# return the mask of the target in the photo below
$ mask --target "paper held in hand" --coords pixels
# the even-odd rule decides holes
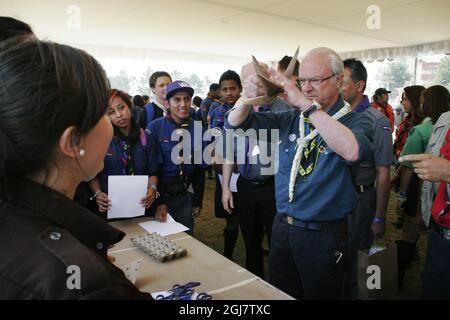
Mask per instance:
[[[111,201],[111,207],[107,216],[108,219],[125,218],[129,218],[141,216],[145,215],[145,209],[140,202],[146,195],[148,183],[148,176],[108,176],[108,197]]]

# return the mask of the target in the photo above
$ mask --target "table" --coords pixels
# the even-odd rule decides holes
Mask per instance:
[[[136,280],[136,286],[142,291],[152,293],[167,290],[175,284],[182,284],[192,281],[198,281],[202,284],[196,288],[196,292],[206,292],[212,295],[214,300],[293,300],[293,298],[263,280],[210,248],[184,232],[165,237],[187,249],[187,256],[162,263],[158,262],[135,246],[130,240],[131,236],[146,235],[146,231],[137,224],[150,221],[149,217],[128,220],[116,221],[110,224],[128,234],[125,238],[109,250],[108,254],[116,259],[114,264],[122,269],[130,263],[138,259],[143,258],[141,269]]]

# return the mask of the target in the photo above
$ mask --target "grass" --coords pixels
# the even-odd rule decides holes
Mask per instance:
[[[196,220],[195,237],[202,242],[223,255],[223,230],[226,220],[214,217],[214,191],[215,185],[214,180],[207,180],[205,188],[205,194],[202,213]],[[413,261],[411,265],[405,274],[403,290],[398,294],[398,299],[420,299],[422,286],[421,273],[423,269],[426,255],[426,236],[421,236],[418,245],[418,251],[421,259]],[[386,233],[384,237],[380,242],[382,244],[391,243],[401,238],[401,230],[396,230],[394,224],[396,220],[395,209],[396,198],[394,193],[391,193],[387,217],[386,228]],[[245,246],[240,233],[235,249],[233,257],[235,262],[245,268]],[[268,257],[265,257],[265,270],[267,274]]]

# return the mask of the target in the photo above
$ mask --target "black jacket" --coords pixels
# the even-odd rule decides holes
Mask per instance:
[[[120,241],[125,234],[109,225],[100,218],[54,190],[25,179],[21,179],[10,184],[8,200],[0,199],[0,299],[151,299],[150,295],[140,292],[132,283],[127,280],[122,271],[109,262],[106,258],[107,248]],[[80,288],[69,289],[77,281],[73,281],[74,271],[73,266],[79,267]]]

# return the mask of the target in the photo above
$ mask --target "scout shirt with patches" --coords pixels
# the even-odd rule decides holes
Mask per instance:
[[[297,146],[296,140],[299,135],[299,129],[300,109],[295,109],[291,111],[276,113],[250,113],[244,122],[238,127],[245,130],[250,128],[259,129],[279,129],[280,138],[279,149],[279,170],[275,176],[277,215],[288,215],[306,221],[326,221],[340,219],[353,211],[356,204],[356,193],[353,185],[349,167],[352,163],[346,161],[332,150],[321,137],[317,135],[318,151],[314,169],[307,176],[297,175],[293,202],[289,204],[289,184],[291,169]],[[371,155],[371,134],[372,128],[369,120],[356,113],[348,113],[338,121],[348,127],[355,135],[359,148],[358,161],[367,160]],[[340,96],[335,104],[329,108],[328,113],[331,117],[344,106],[344,100]],[[234,128],[227,122],[227,128]]]

